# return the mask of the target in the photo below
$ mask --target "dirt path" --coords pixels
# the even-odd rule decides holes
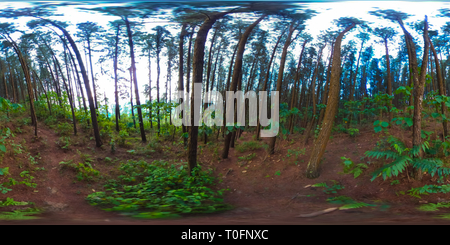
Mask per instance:
[[[44,207],[45,211],[40,217],[51,219],[70,219],[74,220],[97,219],[101,219],[121,217],[114,213],[109,213],[101,210],[88,204],[84,198],[87,194],[92,193],[87,191],[86,184],[82,182],[74,182],[74,174],[67,170],[61,171],[61,167],[60,162],[75,158],[74,163],[77,158],[76,150],[65,152],[64,153],[56,143],[59,137],[54,131],[42,125],[39,128],[38,134],[41,140],[32,143],[32,137],[26,139],[29,144],[29,150],[33,156],[39,153],[41,158],[38,162],[37,167],[44,167],[46,171],[37,171],[33,173],[37,186],[33,191],[28,187],[20,186],[13,186],[14,192],[7,196],[14,198],[17,201],[29,201],[33,202],[39,207]]]

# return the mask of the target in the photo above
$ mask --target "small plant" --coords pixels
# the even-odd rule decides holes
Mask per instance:
[[[352,137],[357,137],[355,136],[359,135],[359,130],[355,128],[349,128],[348,130],[347,128],[347,133]]]
[[[435,185],[426,185],[422,187],[414,188],[413,188],[408,191],[408,195],[413,196],[419,198],[421,198],[420,195],[427,195],[430,193],[449,193],[450,191],[450,184],[448,185],[443,185],[439,186]]]
[[[99,176],[100,172],[97,170],[93,169],[92,165],[88,162],[75,164],[74,165],[73,160],[71,160],[67,162],[60,162],[59,164],[73,169],[76,170],[77,174],[77,179],[80,181],[85,180],[90,181],[94,180],[94,176]]]
[[[281,174],[280,170],[279,170],[274,174],[280,176]]]
[[[332,197],[326,199],[328,200],[325,201],[335,204],[347,204],[354,203],[357,202],[352,199],[352,198],[345,196],[340,196],[336,197]]]
[[[339,208],[339,210],[353,209],[358,208],[374,206],[377,206],[373,204],[369,204],[362,202],[358,202],[356,203],[347,204]]]
[[[247,141],[249,142],[244,142],[240,144],[236,145],[235,149],[240,152],[245,152],[251,150],[255,150],[264,147],[262,143],[261,142],[253,141]]]
[[[24,202],[18,202],[13,200],[15,199],[7,197],[7,198],[4,202],[0,201],[0,207],[12,206],[23,205],[28,205],[32,203]]]
[[[70,146],[71,142],[71,141],[70,137],[66,136],[62,136],[64,137],[61,137],[55,142],[59,147],[60,145],[61,149],[68,150]]]
[[[338,190],[340,190],[344,189],[344,187],[340,185],[338,185],[338,182],[333,180],[330,180],[334,183],[333,184],[330,188],[325,182],[321,183],[318,183],[311,186],[314,187],[323,187],[327,189],[324,189],[325,194],[336,194]]]
[[[29,215],[33,215],[41,213],[42,212],[38,209],[34,208],[27,208],[29,209],[21,210],[15,210],[12,212],[4,212],[0,213],[0,220],[17,220],[34,219],[38,219],[38,217],[32,216]]]
[[[393,180],[392,182],[391,180],[391,185],[395,185],[400,184],[400,181],[398,180]]]
[[[2,194],[6,194],[8,192],[13,190],[11,189],[9,189],[2,185],[4,184],[0,183],[0,191]]]
[[[384,121],[376,120],[378,121],[375,121],[373,125],[374,127],[374,129],[376,133],[381,132],[384,128],[386,131],[386,129],[389,125],[389,123]]]
[[[437,204],[431,203],[427,203],[429,204],[424,204],[419,207],[418,210],[425,211],[438,211],[439,208],[450,208],[450,203],[435,203]]]
[[[345,157],[341,157],[341,158],[343,161],[344,168],[343,171],[345,174],[353,174],[354,176],[354,178],[356,178],[362,174],[363,170],[363,168],[368,168],[368,166],[366,164],[362,163],[355,165],[351,159]]]
[[[66,122],[65,122],[57,125],[57,133],[61,136],[69,136],[70,134],[73,130],[73,125],[69,124]]]
[[[305,155],[306,151],[306,148],[301,149],[297,148],[297,150],[288,149],[287,157],[290,157],[295,155],[296,159],[299,155]]]
[[[111,139],[110,144],[111,153],[115,153],[115,143],[114,139]]]
[[[36,183],[32,183],[32,180],[35,178],[29,174],[29,171],[24,171],[20,173],[20,176],[25,179],[24,180],[19,182],[19,184],[23,184],[29,187],[36,188],[37,186],[37,184]]]
[[[245,156],[239,157],[237,158],[241,161],[249,161],[255,157],[256,157],[256,153],[252,153]]]

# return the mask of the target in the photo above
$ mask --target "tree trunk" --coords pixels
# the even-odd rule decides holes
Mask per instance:
[[[312,150],[310,159],[308,163],[306,174],[307,178],[316,178],[320,176],[319,169],[319,165],[321,161],[326,148],[326,146],[330,137],[332,127],[337,109],[339,99],[340,87],[340,77],[341,73],[340,70],[341,56],[340,58],[341,50],[341,43],[345,33],[352,29],[355,25],[354,23],[339,34],[335,41],[332,68],[331,72],[329,92],[326,109],[323,122],[321,128],[319,135],[315,142]]]
[[[433,53],[436,68],[436,72],[438,85],[439,94],[442,96],[446,95],[444,87],[444,83],[442,73],[440,67],[439,60],[435,49],[433,44],[429,38],[430,48]],[[448,134],[448,125],[447,127],[448,122],[445,120],[443,120],[443,140],[445,140],[445,138]],[[441,114],[445,116],[446,114],[447,108],[444,101],[441,104]]]
[[[276,43],[274,48],[268,65],[264,83],[262,91],[267,91],[268,82],[269,78],[271,65],[275,56],[276,51],[278,46],[280,42],[282,37],[287,30],[287,28],[283,30],[283,31],[279,36]],[[257,124],[256,135],[256,139],[259,140],[260,138],[260,134],[261,126],[259,120],[258,120]],[[260,105],[258,106],[262,106],[264,105]]]
[[[289,32],[285,43],[284,46],[280,62],[280,65],[278,75],[276,91],[278,91],[278,93],[281,93],[282,83],[283,77],[286,58],[287,54],[287,50],[291,42],[292,35],[298,25],[297,23],[295,26],[294,22],[292,22],[289,28]],[[276,140],[276,136],[270,138],[269,148],[268,150],[270,155],[274,154]],[[274,127],[274,121],[272,121],[272,123],[271,127]],[[275,115],[271,115],[272,118]]]
[[[234,65],[232,81],[230,87],[230,91],[235,92],[236,92],[237,86],[242,72],[243,54],[245,50],[245,46],[250,35],[255,26],[263,19],[268,15],[263,15],[252,24],[248,27],[241,37],[239,43],[238,52],[237,50],[235,65]],[[228,133],[225,139],[224,149],[222,154],[222,158],[224,159],[228,158],[229,146],[230,148],[230,142],[232,137],[232,133]],[[236,110],[236,106],[235,108],[234,113],[235,114],[234,118],[235,124],[237,121]]]
[[[386,53],[387,71],[387,94],[390,96],[392,96],[392,85],[390,71],[390,62],[388,49],[387,40],[386,38],[384,41]],[[389,124],[392,120],[393,114],[391,111],[391,108],[392,100],[389,100],[388,109],[388,114]]]
[[[118,85],[118,77],[117,73],[118,65],[118,50],[119,36],[120,28],[121,27],[117,26],[115,40],[114,59],[114,66],[113,64],[114,69],[115,89],[115,115],[116,127],[116,131],[119,132],[120,130],[119,125],[120,111]]]
[[[290,107],[291,111],[294,108],[296,100],[297,90],[299,88],[300,78],[300,72],[301,64],[304,52],[305,47],[308,41],[309,40],[305,40],[302,46],[302,50],[300,54],[298,63],[297,67],[296,72],[294,83],[294,87],[292,91]],[[293,127],[295,115],[291,115],[290,117],[289,124],[289,131],[291,135],[293,132]]]
[[[319,53],[316,67],[314,71],[313,77],[311,83],[311,95],[313,106],[313,112],[312,116],[311,121],[305,131],[305,138],[303,144],[304,145],[306,145],[310,136],[310,133],[313,128],[316,121],[316,100],[315,93],[316,95],[315,88],[315,81],[318,75],[319,64],[320,64],[322,54],[323,50],[325,47],[325,45],[321,47]]]
[[[98,109],[98,103],[96,90],[94,74],[93,69],[91,54],[90,39],[91,38],[87,38],[88,50],[89,59],[90,67],[91,76],[92,80],[94,95],[95,104],[95,108]]]
[[[137,107],[139,123],[142,142],[146,142],[146,138],[144,128],[142,115],[142,111],[139,97],[138,82],[137,84],[136,69],[135,64],[134,49],[133,45],[132,34],[130,26],[130,24],[127,18],[124,19],[124,20],[126,24],[128,37],[128,41],[130,48],[131,64],[131,68],[133,73],[133,77],[135,88],[136,103]]]
[[[182,91],[183,92],[183,96],[182,100],[185,101],[184,93],[184,84],[183,80],[184,72],[183,74],[184,62],[184,50],[183,52],[184,44],[184,39],[187,33],[186,29],[187,25],[187,23],[183,23],[182,28],[180,33],[179,50],[179,62],[178,66],[179,70],[178,75],[179,75],[178,84],[178,91]],[[183,123],[182,126],[182,131],[184,135],[186,132],[186,123]],[[187,139],[183,134],[183,139],[185,147],[187,144]],[[183,122],[187,119],[183,117]],[[187,109],[188,108],[183,108],[183,111]]]
[[[100,137],[99,129],[98,125],[97,116],[92,95],[89,84],[89,80],[82,60],[81,55],[74,41],[68,32],[63,28],[57,24],[52,21],[40,18],[41,19],[46,21],[61,30],[69,41],[74,51],[78,61],[85,84],[86,90],[88,97],[91,116],[93,129],[96,142],[96,146],[99,147],[103,144]]]
[[[400,20],[398,21],[404,33],[406,39],[407,47],[409,51],[410,57],[410,65],[412,72],[412,77],[414,84],[414,105],[413,128],[413,148],[418,148],[419,150],[418,154],[413,157],[422,158],[423,152],[421,146],[421,121],[422,103],[424,90],[424,86],[426,78],[427,65],[429,52],[428,24],[427,20],[427,16],[425,16],[424,29],[423,35],[424,41],[424,47],[422,64],[420,76],[419,78],[418,65],[415,46],[413,39],[409,32],[405,29],[402,21]],[[420,168],[415,174],[415,178],[421,181],[422,177],[422,172]]]
[[[204,50],[208,32],[216,21],[224,16],[230,12],[224,12],[220,13],[211,15],[205,20],[197,33],[197,35],[194,48],[194,52],[192,82],[193,90],[195,83],[202,84],[203,76]],[[192,171],[197,165],[197,153],[198,131],[198,126],[195,126],[194,117],[195,119],[195,112],[201,108],[195,108],[195,101],[199,95],[194,96],[194,91],[191,95],[191,116],[190,118],[192,126],[191,126],[189,131],[188,150],[188,171],[191,176]]]

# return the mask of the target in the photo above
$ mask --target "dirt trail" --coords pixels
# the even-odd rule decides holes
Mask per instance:
[[[42,125],[38,132],[39,140],[33,142],[32,136],[25,136],[31,155],[34,156],[39,152],[41,158],[35,166],[40,167],[44,167],[46,171],[36,171],[32,174],[37,185],[33,191],[31,188],[19,185],[11,188],[15,190],[7,195],[17,201],[29,201],[33,202],[39,207],[44,207],[45,211],[40,217],[51,219],[70,219],[74,220],[97,219],[104,219],[110,217],[121,217],[114,213],[109,213],[101,210],[88,204],[84,198],[87,194],[92,193],[92,189],[88,193],[85,182],[74,182],[74,174],[69,170],[61,171],[61,167],[60,162],[75,158],[75,163],[77,155],[75,149],[64,153],[56,143],[59,137],[54,131]],[[22,137],[22,135],[16,137]]]

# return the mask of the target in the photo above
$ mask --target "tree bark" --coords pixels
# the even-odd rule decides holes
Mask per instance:
[[[144,129],[142,114],[141,103],[140,103],[138,86],[136,74],[135,60],[134,53],[134,46],[132,38],[132,33],[131,29],[130,24],[127,18],[124,19],[124,20],[126,24],[128,37],[128,41],[130,48],[131,64],[131,68],[133,73],[133,77],[135,90],[136,102],[138,114],[139,123],[142,142],[147,142],[146,137]]]
[[[330,79],[330,84],[326,110],[320,132],[314,144],[309,162],[307,167],[306,176],[309,178],[317,178],[320,174],[319,169],[319,165],[321,161],[326,148],[326,146],[330,137],[332,127],[337,109],[339,99],[340,87],[340,79],[341,71],[340,73],[341,65],[340,67],[341,59],[340,55],[341,53],[341,45],[342,39],[346,33],[350,30],[355,27],[354,23],[339,34],[335,41],[332,67]]]
[[[287,50],[290,44],[291,44],[291,40],[293,33],[299,24],[295,24],[295,22],[292,22],[289,28],[289,32],[285,43],[283,49],[282,55],[281,57],[279,70],[278,75],[276,91],[278,91],[278,93],[281,93],[282,83],[283,77],[286,58],[287,54]],[[271,137],[269,142],[269,146],[268,150],[270,155],[274,154],[276,139],[276,135],[275,137]],[[274,127],[274,123],[273,121],[271,127]]]
[[[224,12],[211,15],[204,21],[199,30],[195,41],[194,52],[193,65],[192,84],[193,90],[195,83],[202,84],[203,80],[203,72],[204,54],[205,44],[209,30],[210,30],[215,22],[230,12]],[[197,165],[197,154],[198,132],[198,126],[196,126],[194,121],[195,111],[201,108],[195,108],[195,97],[199,95],[194,96],[194,93],[191,93],[191,116],[190,118],[192,126],[191,126],[189,131],[188,150],[188,171],[191,176],[192,171]]]
[[[241,37],[239,43],[238,52],[237,50],[235,65],[234,65],[232,81],[230,87],[230,91],[236,92],[237,86],[242,72],[243,54],[245,50],[245,46],[250,35],[255,26],[259,24],[267,15],[263,15],[248,27]],[[232,137],[232,133],[228,133],[225,139],[224,149],[222,154],[222,158],[224,159],[228,158],[230,143]],[[234,119],[236,124],[237,120],[237,116],[236,107],[235,105],[234,115],[235,113]]]
[[[89,84],[89,81],[84,64],[82,61],[81,55],[74,41],[68,32],[62,27],[52,21],[45,19],[39,18],[48,22],[63,32],[66,37],[69,41],[73,50],[74,51],[78,61],[85,84],[86,90],[88,97],[91,116],[93,129],[96,142],[96,147],[100,147],[103,144],[100,137],[99,129],[98,125],[97,116],[92,95]]]
[[[444,83],[442,74],[437,53],[431,40],[428,38],[429,39],[430,47],[433,53],[435,63],[436,71],[438,86],[439,93],[442,97],[446,95],[444,87]],[[445,138],[448,134],[448,125],[447,127],[448,122],[445,120],[443,120],[443,140],[445,140]],[[444,101],[441,104],[441,114],[445,116],[446,114],[447,108]]]

